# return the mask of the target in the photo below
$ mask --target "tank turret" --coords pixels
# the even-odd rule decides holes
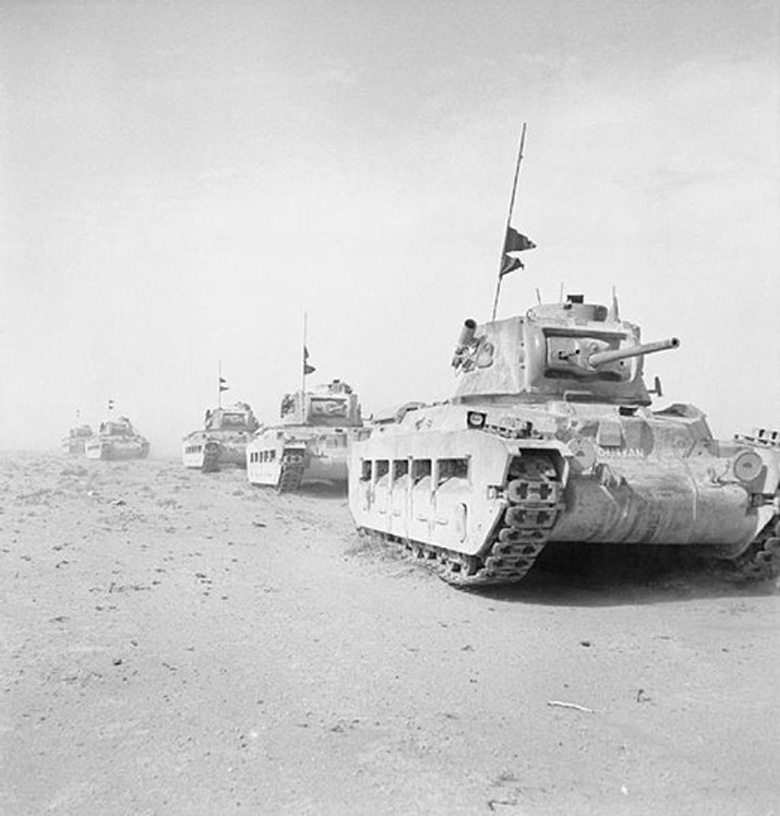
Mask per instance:
[[[254,433],[260,426],[249,404],[245,402],[238,402],[233,405],[206,410],[204,424],[206,431],[227,431],[244,432],[250,434]]]
[[[582,295],[570,295],[564,303],[538,305],[522,316],[477,325],[473,320],[466,320],[451,363],[462,376],[454,401],[510,398],[515,401],[537,402],[554,398],[568,400],[609,402],[619,404],[650,405],[650,398],[643,380],[643,359],[645,355],[679,347],[678,338],[640,344],[640,329],[635,325],[618,319],[616,311],[598,304],[585,303]]]
[[[281,403],[280,414],[283,425],[302,425],[344,427],[361,427],[363,423],[359,398],[353,391],[352,387],[340,379],[334,379],[330,383],[318,387],[310,391],[298,391],[284,396]]]

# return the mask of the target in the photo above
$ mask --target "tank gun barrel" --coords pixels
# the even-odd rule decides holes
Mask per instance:
[[[587,362],[593,367],[597,367],[620,360],[677,348],[680,344],[679,338],[674,337],[668,339],[615,350],[596,352],[590,355]]]

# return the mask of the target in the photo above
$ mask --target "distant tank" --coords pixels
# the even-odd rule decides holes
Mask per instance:
[[[302,390],[284,396],[281,405],[281,424],[260,430],[247,446],[247,475],[251,484],[272,486],[281,492],[293,491],[308,482],[346,483],[348,447],[352,441],[366,434],[357,395],[348,384],[337,379],[327,385],[308,391]]]
[[[571,295],[564,302],[533,307],[527,314],[480,325],[469,319],[464,326],[451,363],[461,379],[453,397],[445,403],[402,411],[396,420],[376,424],[370,438],[352,445],[348,502],[359,531],[399,545],[432,562],[447,581],[465,588],[521,581],[548,542],[691,546],[703,555],[732,561],[739,575],[759,579],[775,578],[780,572],[779,510],[780,434],[764,430],[726,440],[714,440],[702,411],[692,405],[678,404],[652,411],[650,393],[660,393],[660,383],[649,392],[642,377],[646,355],[678,347],[677,338],[642,345],[638,326],[619,320],[616,301],[610,309]]]
[[[223,465],[246,466],[246,446],[260,426],[250,406],[244,402],[238,402],[232,405],[207,410],[204,419],[204,429],[194,431],[183,438],[182,460],[185,467],[199,469],[205,472],[218,471]]]
[[[62,447],[65,452],[71,455],[80,455],[85,453],[86,442],[94,435],[91,426],[87,424],[82,424],[69,429],[69,435],[62,440]]]
[[[98,433],[86,441],[85,450],[87,458],[107,460],[117,460],[138,459],[147,457],[149,452],[149,443],[145,438],[136,432],[128,418],[124,416],[115,419],[109,419],[101,423]]]

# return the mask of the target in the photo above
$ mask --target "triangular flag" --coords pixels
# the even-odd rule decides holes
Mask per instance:
[[[304,376],[313,373],[317,369],[308,363],[309,355],[308,349],[304,345],[303,354],[303,370]]]
[[[525,251],[537,247],[534,243],[524,235],[518,232],[510,226],[507,230],[504,247],[504,253]]]
[[[500,278],[518,268],[525,268],[523,263],[517,258],[511,257],[505,254],[502,257],[502,264],[500,274]]]

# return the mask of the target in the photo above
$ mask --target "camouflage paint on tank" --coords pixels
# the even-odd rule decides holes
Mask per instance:
[[[617,308],[587,303],[578,295],[561,303],[540,305],[522,315],[477,326],[473,320],[465,323],[452,362],[460,379],[453,397],[444,404],[411,409],[397,421],[378,424],[369,439],[353,445],[349,481],[350,508],[360,531],[403,544],[421,556],[438,561],[446,579],[464,587],[521,580],[548,541],[698,546],[716,557],[737,559],[749,574],[760,577],[777,575],[780,449],[777,433],[764,432],[723,441],[713,438],[703,413],[693,406],[677,404],[655,412],[642,374],[646,355],[679,347],[677,338],[642,345],[638,326],[619,319]]]

